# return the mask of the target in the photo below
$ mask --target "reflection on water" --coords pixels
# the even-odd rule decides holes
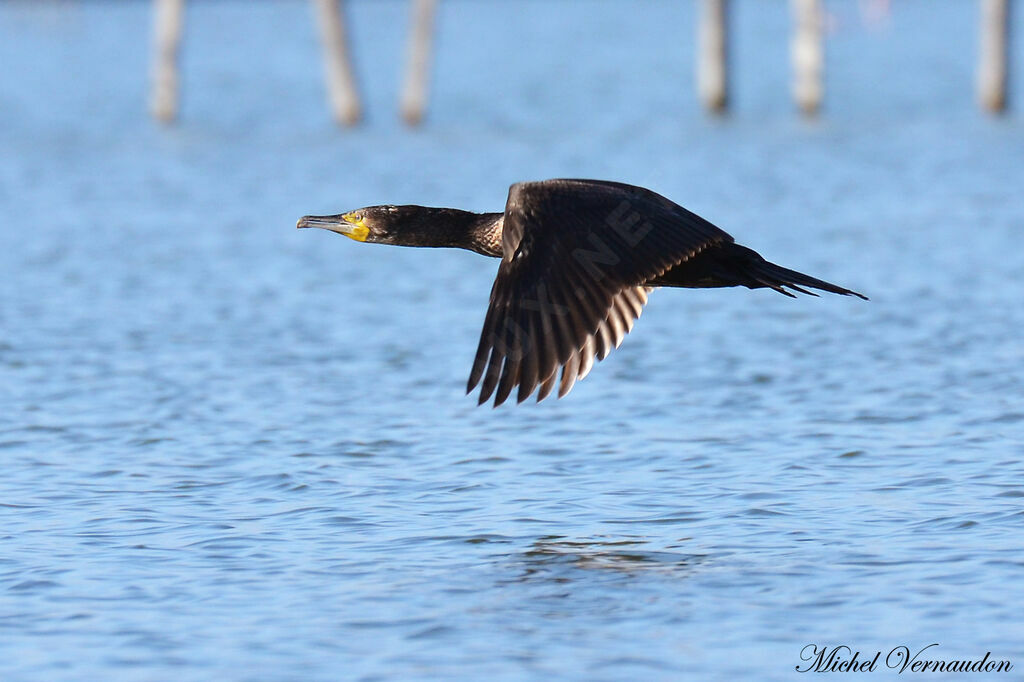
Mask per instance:
[[[682,553],[666,551],[684,547],[685,538],[680,540],[678,545],[670,545],[660,551],[647,539],[636,536],[610,537],[600,536],[585,540],[581,539],[572,540],[561,536],[554,535],[540,538],[522,555],[524,564],[522,580],[550,580],[554,582],[571,582],[573,573],[577,570],[607,570],[631,575],[640,572],[656,572],[682,576],[707,559],[707,555]]]

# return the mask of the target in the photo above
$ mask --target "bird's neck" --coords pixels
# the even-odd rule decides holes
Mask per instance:
[[[503,213],[486,213],[477,215],[469,231],[473,245],[472,250],[483,255],[493,257],[501,257],[503,252],[502,243]]]
[[[429,246],[464,248],[486,256],[497,257],[502,256],[502,235],[503,213],[475,213],[454,209],[434,209],[434,213],[428,219],[431,225],[422,233],[431,235],[431,243],[422,245]]]

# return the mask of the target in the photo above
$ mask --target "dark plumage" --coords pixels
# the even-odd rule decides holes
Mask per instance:
[[[539,385],[538,402],[551,393],[561,375],[560,397],[622,341],[635,323],[653,287],[767,287],[791,297],[793,291],[813,295],[811,288],[865,299],[861,294],[766,261],[754,251],[735,243],[730,235],[699,216],[647,189],[614,182],[587,180],[552,180],[514,184],[510,189],[504,213],[477,214],[454,209],[413,206],[375,206],[333,216],[305,216],[297,227],[322,227],[361,241],[410,246],[463,248],[501,259],[466,392],[481,384],[480,404],[494,395],[495,407],[516,391],[518,402],[527,399]]]

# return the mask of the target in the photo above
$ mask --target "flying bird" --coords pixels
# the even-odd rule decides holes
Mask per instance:
[[[793,291],[816,296],[809,288],[865,299],[859,293],[771,263],[711,223],[651,190],[621,183],[595,180],[558,179],[512,184],[503,213],[474,213],[457,209],[390,205],[373,206],[335,215],[302,217],[296,227],[320,227],[360,241],[404,246],[464,248],[500,260],[466,393],[480,385],[479,405],[494,397],[495,408],[515,392],[520,403],[537,390],[538,402],[551,394],[561,376],[559,398],[624,340],[655,287],[726,287],[769,288],[793,298]]]

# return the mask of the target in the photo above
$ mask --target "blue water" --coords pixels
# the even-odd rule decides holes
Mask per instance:
[[[939,643],[940,658],[1005,658],[1024,671],[1024,248],[1024,131],[1019,112],[994,120],[973,107],[975,2],[897,1],[888,22],[863,24],[856,2],[833,2],[826,109],[819,121],[799,121],[788,98],[787,14],[781,3],[736,2],[735,109],[725,120],[707,120],[692,98],[692,6],[673,2],[477,2],[445,0],[428,125],[406,131],[395,116],[407,8],[399,2],[352,2],[351,24],[369,119],[356,130],[336,130],[327,116],[314,29],[306,2],[192,3],[184,48],[182,121],[164,130],[146,119],[149,3],[12,2],[0,5],[0,667],[0,680],[792,679],[804,645],[848,645],[865,653]],[[462,395],[497,262],[464,252],[376,247],[294,227],[296,217],[390,201],[497,210],[513,181],[563,176],[601,177],[646,185],[705,215],[772,260],[864,292],[871,302],[835,297],[788,299],[763,290],[657,291],[635,331],[567,399],[491,410]]]

